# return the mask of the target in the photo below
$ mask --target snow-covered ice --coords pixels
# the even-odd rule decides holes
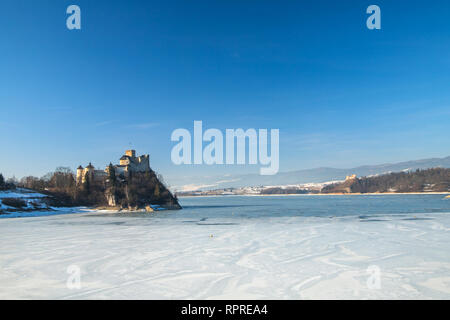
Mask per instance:
[[[244,197],[183,199],[182,203],[186,208],[180,211],[166,211],[155,214],[135,214],[119,215],[106,212],[88,212],[76,214],[30,218],[0,219],[0,298],[103,299],[335,299],[450,299],[450,201],[440,196],[414,196],[342,197]],[[67,287],[70,265],[81,269],[81,289],[71,289]],[[360,216],[352,212],[364,212]],[[350,214],[336,214],[342,211]]]

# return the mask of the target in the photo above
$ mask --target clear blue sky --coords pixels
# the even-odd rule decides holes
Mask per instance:
[[[74,167],[90,162],[99,167],[117,160],[130,145],[140,153],[150,153],[152,167],[174,181],[178,175],[205,175],[247,172],[258,172],[259,166],[177,167],[170,162],[170,133],[177,128],[192,128],[194,120],[202,120],[207,128],[280,128],[280,172],[321,166],[346,167],[450,155],[450,1],[168,1],[2,0],[0,8],[0,171],[7,176],[42,175],[58,166]],[[82,13],[82,31],[69,31],[66,27],[66,7],[71,4],[80,5]],[[371,31],[366,28],[366,8],[371,4],[380,5],[382,13],[382,30]]]

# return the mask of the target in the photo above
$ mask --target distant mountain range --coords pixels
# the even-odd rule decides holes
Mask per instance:
[[[359,177],[377,175],[393,172],[408,171],[419,169],[425,169],[439,167],[450,168],[450,156],[445,158],[434,158],[394,163],[390,163],[378,165],[368,165],[345,169],[325,167],[310,169],[285,172],[281,172],[276,175],[270,176],[262,176],[257,174],[235,175],[231,175],[224,178],[223,176],[203,178],[190,178],[186,184],[172,187],[176,190],[193,190],[200,189],[204,190],[224,188],[254,186],[267,186],[292,185],[308,183],[319,183],[337,180],[344,180],[346,176],[355,174]]]

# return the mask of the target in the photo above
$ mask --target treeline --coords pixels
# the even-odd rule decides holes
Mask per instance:
[[[379,176],[365,177],[354,179],[324,187],[321,192],[326,193],[376,193],[395,192],[399,193],[420,192],[446,192],[450,191],[450,169],[446,168],[432,168],[434,169],[419,170],[408,172],[391,173]]]
[[[127,177],[123,176],[116,176],[113,167],[106,179],[92,179],[87,176],[85,182],[77,185],[75,175],[69,168],[63,167],[58,167],[56,171],[48,174],[41,178],[31,176],[22,178],[18,183],[18,186],[34,190],[44,194],[50,195],[49,204],[53,206],[111,206],[123,208],[134,208],[143,207],[149,204],[155,204],[171,208],[181,208],[178,203],[177,199],[171,193],[162,181],[162,176],[158,177],[155,172],[151,170],[143,173],[130,173]]]
[[[59,167],[53,172],[48,173],[42,177],[27,176],[22,178],[21,180],[17,182],[17,186],[20,187],[29,189],[48,195],[53,196],[48,199],[49,205],[56,206],[71,206],[82,205],[82,201],[76,197],[77,192],[76,187],[75,176],[71,169],[66,167]]]
[[[15,178],[10,178],[12,179],[5,180],[3,175],[0,172],[0,191],[11,190],[11,189],[15,189],[16,185],[16,181]]]

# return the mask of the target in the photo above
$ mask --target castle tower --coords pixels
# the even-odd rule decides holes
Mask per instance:
[[[81,184],[83,179],[83,174],[84,168],[80,165],[77,169],[76,180],[76,184]]]
[[[91,181],[93,181],[94,175],[94,170],[95,170],[94,166],[90,163],[89,164],[84,170],[83,178],[82,181],[83,183],[86,182],[86,178],[87,178]]]
[[[130,164],[130,157],[126,155],[125,155],[121,157],[119,161],[120,161],[120,165],[125,166]]]
[[[125,155],[131,157],[131,158],[135,158],[136,156],[136,151],[132,149],[131,150],[127,150],[125,151]]]

